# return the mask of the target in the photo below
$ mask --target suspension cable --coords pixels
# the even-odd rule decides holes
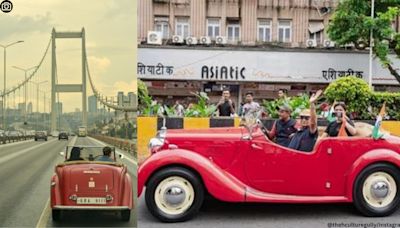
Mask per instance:
[[[24,80],[20,83],[15,86],[12,87],[12,88],[5,91],[5,95],[9,95],[10,94],[24,85],[33,77],[34,77],[36,73],[41,66],[48,52],[51,42],[51,37],[50,39],[47,46],[45,51],[38,65],[33,71],[30,75],[26,80]],[[4,90],[1,94],[0,92],[0,97],[4,97]]]
[[[99,93],[94,84],[90,73],[89,66],[86,53],[85,53],[86,59],[85,58],[88,76],[90,84],[92,90],[94,95],[99,102],[105,106],[109,108],[113,109],[117,111],[132,112],[136,112],[137,110],[137,108],[132,106],[122,106],[114,105],[113,103],[109,103],[107,98],[107,96],[105,101],[103,97],[100,93]],[[85,52],[86,52],[86,50],[84,50]]]

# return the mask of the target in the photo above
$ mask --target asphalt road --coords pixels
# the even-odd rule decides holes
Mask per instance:
[[[132,227],[136,227],[136,212],[132,211],[130,223],[120,221],[118,215],[102,212],[95,213],[83,212],[70,212],[65,214],[63,221],[57,223],[52,221],[49,205],[50,187],[50,179],[53,173],[55,165],[64,160],[58,152],[64,151],[66,146],[71,143],[78,145],[105,145],[89,137],[73,139],[67,141],[59,141],[50,137],[48,142],[41,141],[37,142],[31,140],[29,141],[0,145],[0,227],[36,227],[37,225],[51,227],[76,226],[82,227],[85,226],[111,226],[115,227],[119,226]],[[132,178],[134,193],[136,196],[136,165],[131,156],[125,155],[124,163],[128,166],[128,170]],[[135,199],[134,205],[138,205]],[[123,154],[124,152],[116,150]]]
[[[146,207],[143,194],[139,199],[138,210],[138,223],[140,228],[151,228],[155,227],[172,228],[189,228],[194,227],[198,228],[202,227],[211,228],[265,228],[269,227],[280,228],[309,228],[364,227],[358,224],[367,224],[370,228],[379,227],[386,227],[378,225],[383,223],[398,224],[392,227],[400,227],[400,209],[391,216],[382,218],[368,218],[361,216],[351,204],[255,204],[238,204],[221,202],[214,199],[208,199],[204,202],[199,214],[191,220],[181,223],[162,223],[155,219],[148,211]]]

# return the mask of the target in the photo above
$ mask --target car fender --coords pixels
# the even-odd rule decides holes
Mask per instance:
[[[58,175],[54,174],[51,179],[51,208],[52,208],[56,205],[62,205],[61,199],[60,187]]]
[[[346,193],[349,200],[353,201],[353,191],[354,183],[357,177],[361,172],[364,169],[371,164],[383,162],[390,163],[394,165],[398,168],[400,167],[400,154],[392,150],[386,149],[376,149],[368,152],[359,157],[353,164],[345,175],[347,178],[347,185]]]
[[[151,176],[157,171],[164,167],[173,166],[180,166],[187,167],[195,171],[199,174],[206,189],[213,197],[222,201],[235,202],[244,202],[245,198],[245,191],[246,187],[244,184],[234,177],[220,168],[212,160],[192,151],[181,149],[173,149],[169,150],[165,150],[155,153],[141,164],[138,171],[138,196],[140,196],[144,187]]]
[[[123,189],[122,205],[124,206],[128,206],[130,210],[131,209],[133,208],[133,200],[132,185],[132,181],[130,175],[126,174],[125,175]]]

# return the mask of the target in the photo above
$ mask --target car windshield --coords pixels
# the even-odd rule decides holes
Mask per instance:
[[[106,147],[94,146],[82,146],[77,145],[73,146],[67,146],[66,151],[66,161],[77,161],[81,160],[86,161],[101,161],[112,162],[116,162],[115,149],[114,147],[107,147],[111,150],[109,156],[104,156],[103,149]]]
[[[261,109],[259,109],[248,113],[242,117],[242,121],[241,123],[247,130],[249,135],[254,136],[252,135],[256,132],[256,128],[258,128],[259,124],[258,122],[260,121],[263,110]]]

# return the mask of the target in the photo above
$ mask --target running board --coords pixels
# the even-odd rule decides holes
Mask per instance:
[[[246,187],[245,198],[245,202],[253,202],[276,203],[326,203],[351,202],[347,197],[341,196],[309,196],[287,195],[262,192],[252,188]]]

